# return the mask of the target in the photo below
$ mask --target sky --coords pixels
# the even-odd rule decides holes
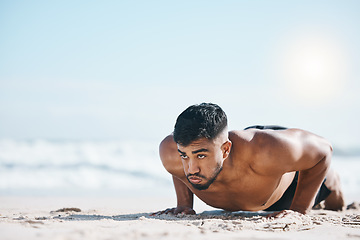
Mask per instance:
[[[65,1],[4,1],[0,1],[0,139],[111,140],[144,140],[159,141],[172,131],[177,116],[189,105],[205,102],[218,103],[227,113],[230,129],[240,129],[257,124],[275,124],[305,129],[329,139],[333,144],[343,147],[360,147],[360,80],[360,1],[341,0],[283,1]]]

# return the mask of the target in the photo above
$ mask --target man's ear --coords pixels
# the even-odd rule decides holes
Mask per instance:
[[[228,157],[230,153],[232,144],[233,143],[229,140],[228,140],[222,145],[223,157],[224,159]]]

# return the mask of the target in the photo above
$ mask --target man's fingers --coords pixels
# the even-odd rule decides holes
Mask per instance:
[[[193,215],[197,213],[191,208],[177,208],[177,210],[176,208],[174,212],[175,216],[176,214],[180,214]]]
[[[282,218],[288,215],[303,215],[300,213],[295,211],[289,210],[283,210],[279,212],[275,212],[267,215],[266,217],[269,218]]]
[[[267,215],[267,218],[281,218],[287,215],[288,214],[287,210],[283,210],[279,212],[275,212]]]
[[[189,215],[193,215],[196,214],[194,210],[192,209],[185,209],[182,213]]]
[[[185,209],[181,209],[177,208],[178,209],[175,209],[173,213],[175,214],[175,215],[183,212],[184,210]]]
[[[165,211],[166,210],[162,210],[162,211],[155,212],[150,214],[150,216],[154,216],[163,214]]]
[[[156,212],[150,214],[150,216],[155,216],[164,214],[173,213],[174,213],[174,209],[176,208],[169,208],[164,210]]]
[[[165,214],[174,213],[175,208],[169,208],[164,211]]]
[[[152,213],[148,216],[154,216],[159,215],[164,211],[160,211]]]
[[[161,211],[155,212],[150,214],[150,216],[155,216],[165,214],[173,214],[175,215],[180,214],[193,215],[197,213],[191,208],[185,208],[179,207],[181,208],[169,208]]]

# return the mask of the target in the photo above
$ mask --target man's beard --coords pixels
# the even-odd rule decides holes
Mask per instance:
[[[222,170],[223,169],[221,165],[219,164],[216,168],[214,173],[209,179],[204,176],[205,175],[197,174],[189,174],[186,176],[189,182],[195,189],[200,190],[205,190],[209,188],[211,184],[215,181],[217,177]],[[192,183],[188,178],[193,176],[198,177],[202,179],[203,180],[201,181],[206,180],[208,181],[204,184],[196,184]]]

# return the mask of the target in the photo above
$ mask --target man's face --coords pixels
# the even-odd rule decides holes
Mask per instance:
[[[221,172],[224,158],[224,151],[222,148],[222,144],[218,141],[212,141],[205,138],[200,139],[192,142],[192,143],[185,147],[178,144],[178,150],[180,154],[185,174],[188,180],[192,186],[196,189],[201,190],[205,190],[213,183],[220,172]]]

